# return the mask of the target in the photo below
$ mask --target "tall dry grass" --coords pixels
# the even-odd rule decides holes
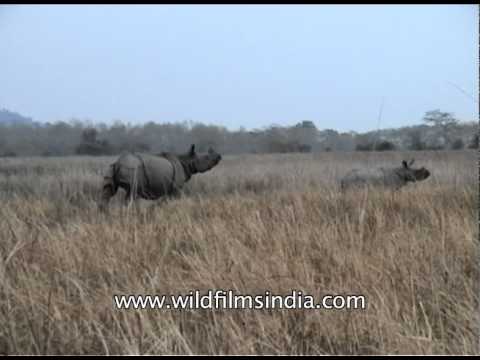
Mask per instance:
[[[0,329],[0,353],[9,354],[424,354],[473,354],[479,352],[478,156],[474,151],[456,152],[386,153],[378,154],[342,153],[228,156],[211,172],[193,177],[182,198],[162,203],[140,201],[138,208],[122,207],[120,195],[112,202],[109,214],[100,214],[96,208],[102,171],[112,158],[3,159],[0,164]],[[113,304],[113,294],[186,294],[192,290],[233,289],[242,294],[287,293],[294,289],[317,296],[328,294],[364,294],[367,299],[367,310],[115,310]],[[337,188],[338,179],[352,167],[391,165],[413,156],[433,172],[430,180],[408,187],[393,196],[387,192],[352,192],[342,195]]]

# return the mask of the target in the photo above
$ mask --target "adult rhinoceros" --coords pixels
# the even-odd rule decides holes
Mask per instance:
[[[415,182],[425,180],[430,176],[430,171],[423,167],[419,168],[412,168],[414,161],[413,159],[408,163],[402,160],[402,166],[393,168],[386,168],[382,167],[374,169],[355,169],[351,171],[341,179],[341,189],[344,190],[348,188],[354,187],[371,185],[374,186],[381,186],[396,190],[406,185],[410,182]]]
[[[154,200],[164,196],[168,196],[177,195],[183,186],[194,174],[206,172],[211,169],[219,163],[222,157],[210,147],[207,153],[199,156],[195,151],[195,145],[191,145],[190,149],[186,154],[162,153],[156,155],[133,153],[130,152],[124,153],[110,166],[104,177],[102,196],[100,205],[100,209],[104,210],[109,201],[116,193],[119,187],[123,188],[126,192],[125,201],[139,197],[150,200]]]

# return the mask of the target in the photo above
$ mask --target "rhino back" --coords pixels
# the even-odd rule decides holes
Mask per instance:
[[[345,175],[345,176],[342,180],[343,184],[348,185],[358,185],[370,183],[377,183],[381,180],[383,176],[382,172],[377,169],[354,169]]]
[[[393,169],[379,168],[373,169],[355,169],[348,173],[342,180],[342,187],[356,186],[369,185],[378,186],[397,187],[403,185],[402,180],[398,177]]]

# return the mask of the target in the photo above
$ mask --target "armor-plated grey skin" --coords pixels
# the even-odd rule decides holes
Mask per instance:
[[[409,182],[415,182],[427,179],[430,175],[430,171],[423,167],[421,168],[411,168],[414,162],[413,158],[408,164],[404,159],[401,167],[393,168],[386,168],[382,167],[374,169],[355,169],[349,172],[341,181],[341,189],[344,190],[354,187],[371,186],[379,186],[395,190],[397,190],[404,186]]]
[[[164,196],[173,196],[177,195],[183,186],[194,174],[206,172],[211,169],[219,163],[222,157],[211,148],[208,149],[208,153],[199,156],[195,151],[195,145],[192,145],[189,152],[184,154],[162,153],[156,155],[146,154],[124,153],[119,157],[115,163],[111,164],[104,177],[102,196],[100,207],[101,211],[105,209],[108,202],[116,193],[119,187],[123,188],[126,192],[125,201],[133,200],[139,197],[150,200],[154,200]]]

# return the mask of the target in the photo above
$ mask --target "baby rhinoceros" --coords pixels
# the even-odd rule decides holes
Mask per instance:
[[[341,189],[345,190],[350,188],[368,186],[379,186],[393,190],[397,190],[411,182],[421,181],[427,179],[430,175],[430,171],[423,167],[419,168],[412,168],[414,161],[413,159],[408,163],[402,160],[402,166],[394,168],[386,168],[382,167],[374,169],[355,169],[349,172],[341,181]]]
[[[154,200],[166,196],[173,196],[178,195],[183,186],[194,174],[206,172],[211,169],[219,163],[222,157],[214,150],[211,147],[206,154],[198,155],[195,151],[195,145],[191,145],[190,149],[186,154],[162,153],[156,155],[132,153],[128,152],[122,154],[109,168],[104,177],[102,195],[100,206],[100,210],[105,210],[110,198],[115,195],[119,187],[126,191],[125,201],[133,200],[139,197],[150,200]]]

